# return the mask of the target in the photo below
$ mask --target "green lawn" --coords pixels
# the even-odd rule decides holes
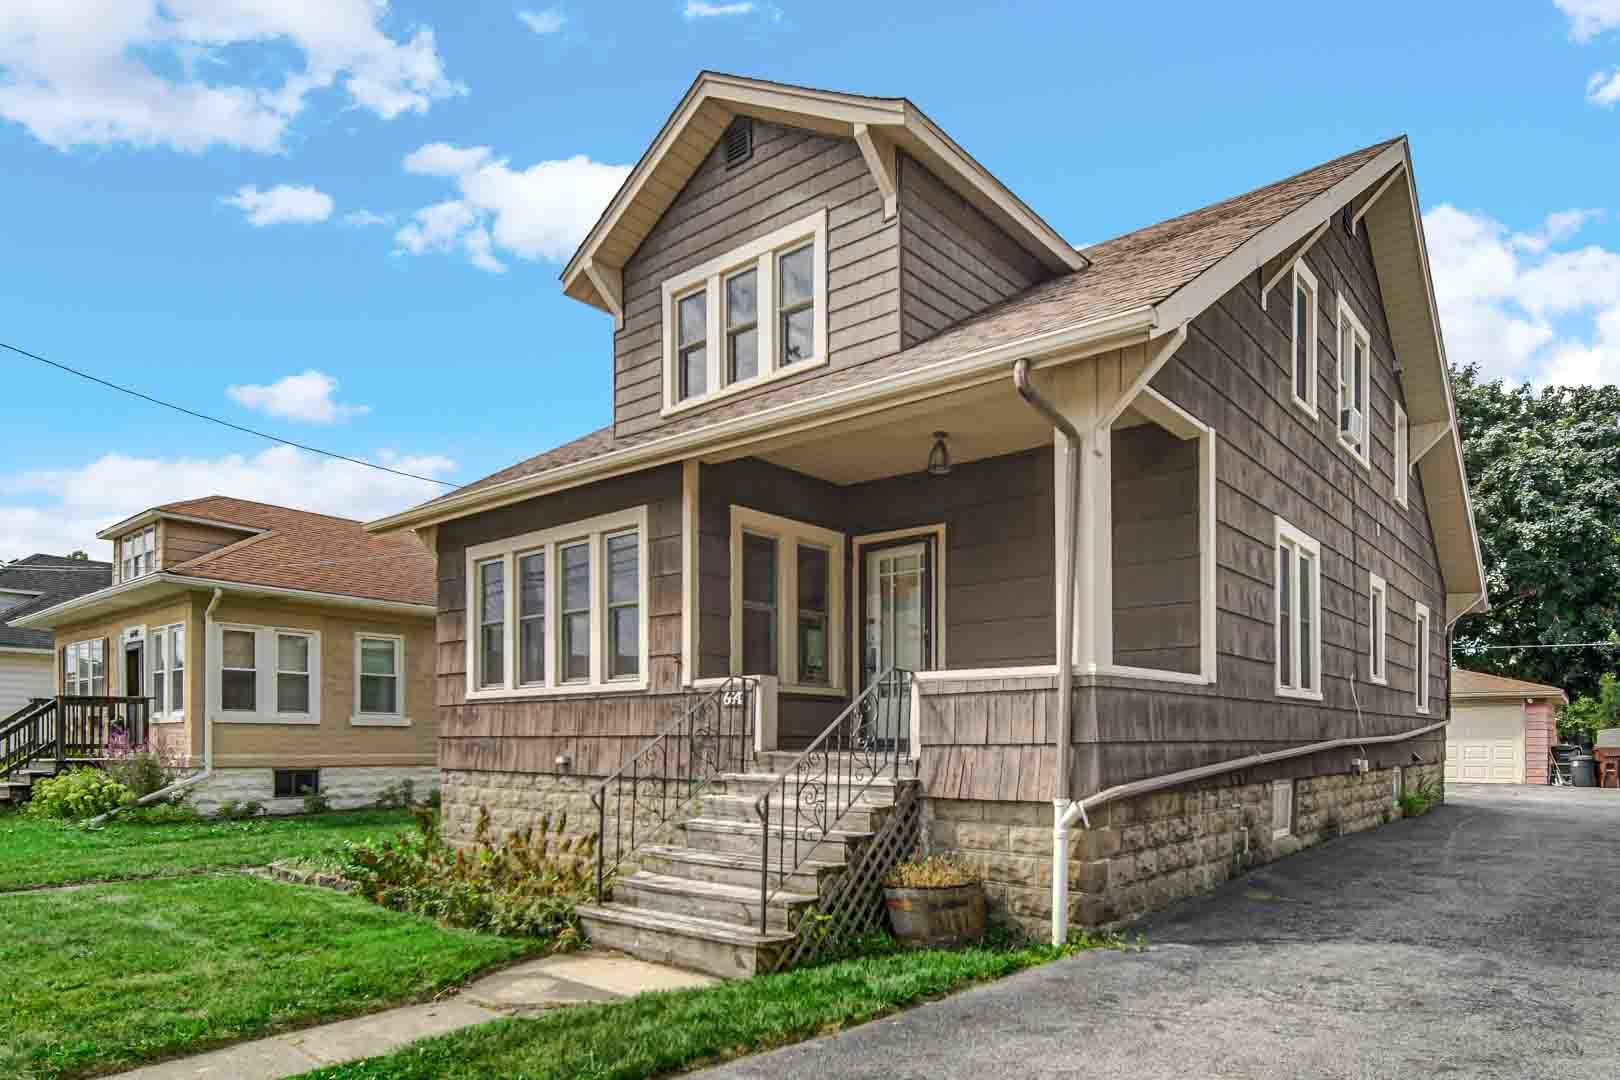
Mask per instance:
[[[211,820],[169,825],[122,824],[116,819],[97,831],[53,821],[35,820],[13,813],[0,817],[0,892],[49,885],[172,875],[216,868],[264,865],[280,859],[313,857],[347,842],[378,838],[413,827],[409,810],[369,810],[352,812],[234,821]]]
[[[898,953],[857,959],[698,990],[647,995],[621,1002],[555,1011],[536,1019],[499,1021],[415,1044],[385,1056],[305,1074],[323,1080],[433,1080],[437,1078],[640,1080],[791,1043],[866,1021],[943,994],[1055,959],[1069,951],[1032,945],[1024,948]]]
[[[219,1043],[258,1037],[280,1029],[353,1015],[432,995],[484,967],[518,957],[536,946],[532,942],[450,930],[334,892],[225,873],[0,895],[0,1078],[62,1077],[124,1068],[149,1059],[199,1051]],[[171,865],[196,865],[196,859],[183,861],[171,850]],[[281,854],[262,842],[253,851]]]

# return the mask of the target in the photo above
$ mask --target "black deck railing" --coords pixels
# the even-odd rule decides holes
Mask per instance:
[[[98,762],[147,747],[150,733],[150,699],[145,697],[64,696],[35,699],[0,722],[0,780],[5,780],[34,762],[52,760],[59,769],[71,761]]]
[[[676,721],[646,743],[614,773],[596,787],[590,796],[598,814],[596,897],[601,902],[608,882],[628,857],[685,811],[692,802],[726,773],[748,771],[754,753],[754,720],[757,679],[733,676],[681,712]]]
[[[909,760],[909,712],[912,672],[893,667],[879,676],[782,772],[776,782],[756,800],[755,809],[760,825],[761,847],[759,929],[765,930],[769,901],[812,856],[817,847],[880,777],[899,780],[902,763]]]

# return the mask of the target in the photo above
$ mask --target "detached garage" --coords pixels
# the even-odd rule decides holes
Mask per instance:
[[[1548,783],[1551,746],[1556,742],[1556,715],[1558,707],[1567,703],[1567,695],[1556,687],[1454,668],[1452,673],[1451,718],[1447,729],[1446,782],[1540,784]]]

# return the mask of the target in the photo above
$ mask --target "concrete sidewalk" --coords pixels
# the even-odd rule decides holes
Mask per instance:
[[[226,1080],[276,1080],[324,1066],[390,1052],[412,1042],[508,1016],[534,1015],[553,1008],[628,998],[647,991],[672,990],[711,985],[719,980],[598,950],[528,961],[477,981],[458,994],[439,1002],[402,1007],[349,1020],[308,1028],[137,1069],[120,1076],[142,1080]]]

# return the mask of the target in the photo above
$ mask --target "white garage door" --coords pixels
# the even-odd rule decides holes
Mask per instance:
[[[1500,704],[1476,704],[1458,703],[1454,706],[1448,736],[1445,776],[1448,781],[1467,783],[1524,783],[1524,709],[1520,702]]]

